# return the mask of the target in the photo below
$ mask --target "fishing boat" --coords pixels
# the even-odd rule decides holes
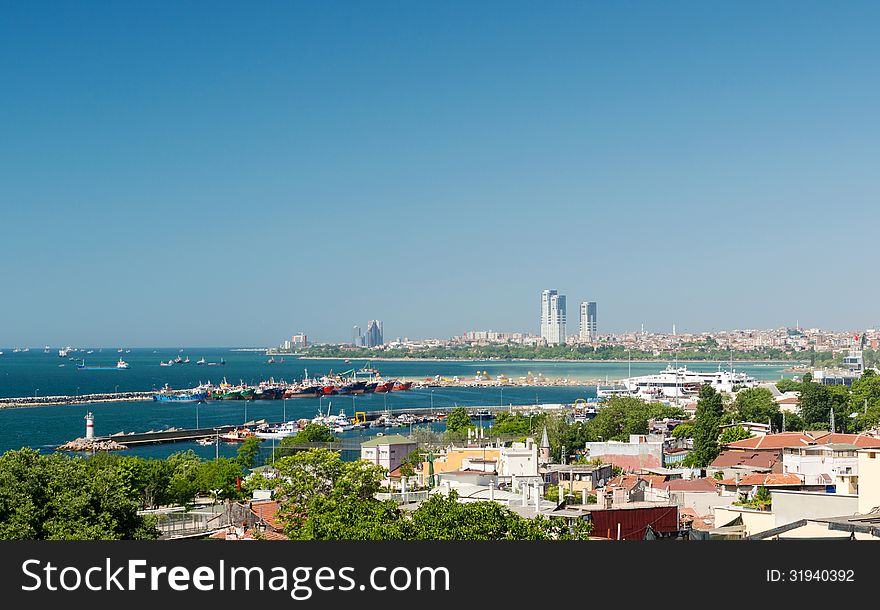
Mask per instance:
[[[206,364],[206,361],[204,357],[203,357],[196,361],[197,366],[198,365],[202,365]]]
[[[378,381],[373,393],[383,393],[391,391],[393,387],[395,382],[393,381]]]
[[[174,363],[177,364],[179,364],[183,362],[183,360],[181,356],[179,355],[174,359]]]
[[[197,388],[185,390],[175,390],[171,388],[166,383],[164,388],[153,394],[153,400],[161,402],[183,402],[187,403],[200,402],[204,402],[208,396],[208,392],[201,388]]]
[[[412,386],[412,381],[396,381],[392,387],[392,391],[402,391],[409,390]]]
[[[174,363],[173,360],[170,360],[166,362],[162,361],[160,361],[160,366],[164,367],[173,366]]]

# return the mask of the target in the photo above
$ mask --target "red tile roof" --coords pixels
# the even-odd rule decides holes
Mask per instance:
[[[772,470],[779,460],[778,456],[775,452],[761,451],[743,451],[739,450],[735,451],[724,449],[709,466],[713,468],[728,468],[736,466],[745,466],[758,469]]]
[[[716,482],[714,479],[702,478],[694,479],[681,479],[668,481],[658,486],[669,491],[694,492],[716,492]]]
[[[251,510],[258,519],[266,522],[272,529],[283,529],[283,525],[277,517],[279,507],[279,503],[274,500],[251,501]]]
[[[814,431],[812,432],[787,432],[753,437],[727,444],[726,448],[733,449],[778,450],[786,447],[805,446],[832,443],[843,443],[852,444],[862,448],[880,447],[880,439],[863,433],[858,434],[832,433],[825,431]]]
[[[808,435],[802,432],[784,432],[780,433],[756,436],[726,444],[725,447],[731,449],[777,450],[787,447],[798,446],[805,446],[815,444],[815,439]]]
[[[767,487],[776,486],[798,486],[802,484],[801,480],[797,475],[792,473],[782,474],[765,474],[755,473],[740,477],[737,483],[737,479],[724,479],[718,482],[719,485],[732,486],[758,486],[762,485]]]

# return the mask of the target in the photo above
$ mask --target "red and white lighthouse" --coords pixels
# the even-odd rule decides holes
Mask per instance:
[[[94,439],[94,416],[92,412],[88,412],[85,417],[86,423],[86,439]]]

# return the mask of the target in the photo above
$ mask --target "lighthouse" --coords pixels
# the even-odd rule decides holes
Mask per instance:
[[[92,412],[88,412],[84,419],[86,420],[86,439],[94,439],[94,416]]]

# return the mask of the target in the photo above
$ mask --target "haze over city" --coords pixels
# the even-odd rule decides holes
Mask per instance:
[[[9,95],[0,104],[5,133],[0,148],[4,237],[0,245],[0,275],[4,288],[0,345],[272,345],[300,330],[316,341],[347,341],[353,325],[381,318],[387,337],[448,337],[474,328],[538,333],[541,289],[553,288],[568,296],[568,324],[574,329],[580,301],[598,301],[601,332],[692,330],[792,326],[855,329],[877,326],[880,287],[864,269],[874,266],[873,229],[877,225],[878,107],[876,3],[775,3],[693,5],[554,3],[309,5],[271,2],[248,6],[192,3],[154,7],[108,4],[98,13],[73,4],[28,3],[7,5],[0,32],[0,74]]]

